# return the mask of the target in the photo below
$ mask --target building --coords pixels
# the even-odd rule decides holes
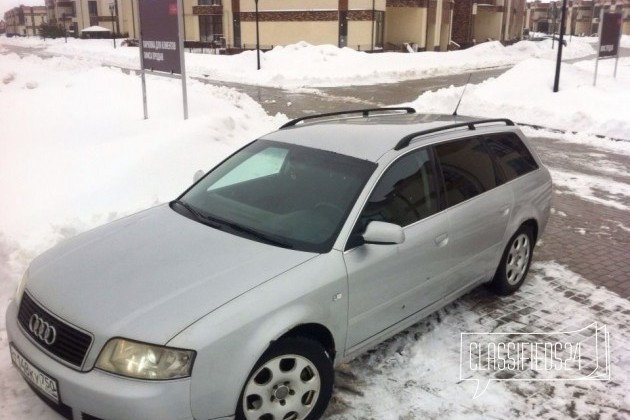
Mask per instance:
[[[126,37],[138,38],[137,12],[137,0],[46,0],[47,15],[50,22],[65,26],[71,36],[80,36],[82,30],[92,26],[100,26],[108,29],[113,33]]]
[[[599,27],[600,14],[602,10],[606,12],[617,12],[622,13],[623,24],[621,33],[630,35],[630,0],[569,0],[567,4],[567,24],[565,33],[569,35],[597,35]],[[538,0],[527,5],[526,27],[534,32],[559,33],[560,27],[562,1],[553,1],[545,4]]]
[[[6,31],[6,27],[5,22],[4,20],[0,20],[0,34],[4,34]]]
[[[329,44],[361,50],[393,50],[444,51],[455,45],[464,47],[489,40],[510,41],[520,39],[525,28],[532,31],[550,33],[559,31],[561,1],[543,2],[539,0],[529,3],[524,0],[258,0],[258,14],[255,0],[183,0],[185,40],[234,50],[253,49],[256,44],[256,16],[259,21],[260,44],[263,49],[304,41],[314,44]],[[45,0],[46,6],[20,6],[5,13],[6,32],[24,35],[35,35],[39,25],[45,21],[65,27],[71,36],[79,36],[84,28],[98,25],[124,37],[139,38],[138,0]],[[568,0],[567,35],[597,34],[600,10],[615,10],[623,13],[623,34],[630,34],[630,0]]]
[[[332,44],[342,47],[347,46],[358,50],[387,49],[400,49],[406,44],[416,50],[441,51],[448,50],[452,38],[457,44],[469,45],[477,41],[492,39],[507,41],[521,36],[525,21],[525,0],[486,0],[482,3],[475,3],[471,0],[260,0],[258,14],[260,25],[260,41],[263,46],[284,45],[303,40],[313,44]],[[255,44],[255,2],[251,0],[197,0],[185,0],[186,38],[190,40],[209,41],[220,41],[224,45],[237,48],[252,48]]]
[[[451,39],[463,46],[491,39],[507,41],[521,36],[525,15],[525,0],[481,0],[485,3],[475,3],[471,0],[259,0],[257,14],[255,0],[183,0],[185,39],[236,50],[256,48],[256,16],[259,22],[260,45],[263,49],[304,41],[314,44],[329,44],[361,50],[393,50],[444,51],[449,48]],[[137,0],[46,0],[49,21],[64,24],[74,35],[89,26],[98,25],[133,38],[138,38]]]
[[[452,40],[460,45],[465,46],[489,40],[497,40],[507,42],[521,38],[526,19],[526,0],[482,0],[478,2],[471,0],[455,0],[453,15],[453,27]]]
[[[256,44],[256,18],[258,14],[260,43],[263,48],[270,48],[276,45],[285,45],[301,41],[306,41],[313,44],[332,44],[342,47],[347,46],[362,50],[369,50],[383,46],[384,32],[385,0],[260,0],[257,14],[254,0],[184,0],[186,40],[213,42],[219,42],[224,46],[235,48],[254,48]]]
[[[4,17],[6,32],[9,35],[33,36],[37,35],[39,26],[47,20],[46,6],[18,6],[4,13]]]
[[[422,51],[446,51],[449,46],[453,21],[453,2],[449,0],[387,0],[385,14],[385,42],[391,46],[395,46],[408,43]]]

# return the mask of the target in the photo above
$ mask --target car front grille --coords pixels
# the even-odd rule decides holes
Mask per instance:
[[[55,316],[40,305],[25,292],[22,298],[18,314],[18,320],[25,333],[29,335],[39,347],[66,362],[78,368],[82,367],[85,358],[92,342],[92,337],[88,334],[67,323]],[[53,332],[46,333],[46,329],[50,330],[54,329],[54,340],[52,340]],[[40,329],[36,329],[37,323],[45,325]]]

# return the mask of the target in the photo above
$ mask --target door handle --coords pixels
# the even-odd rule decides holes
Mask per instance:
[[[433,240],[435,240],[435,244],[439,247],[441,247],[445,246],[448,242],[448,233],[444,233],[439,235]]]

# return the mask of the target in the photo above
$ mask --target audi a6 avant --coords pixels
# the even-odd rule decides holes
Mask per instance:
[[[526,278],[534,245],[545,228],[550,208],[551,183],[549,174],[519,129],[508,119],[479,120],[445,115],[421,115],[406,107],[318,115],[294,120],[243,147],[206,174],[177,199],[95,229],[60,244],[32,261],[6,313],[11,359],[28,384],[46,403],[70,419],[316,419],[324,412],[332,393],[334,366],[402,330],[484,282],[502,295],[516,291]]]

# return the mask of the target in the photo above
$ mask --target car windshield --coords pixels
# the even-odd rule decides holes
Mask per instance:
[[[375,163],[331,152],[295,145],[265,140],[257,140],[234,154],[215,168],[181,197],[172,203],[173,208],[182,214],[219,229],[255,240],[279,246],[310,252],[324,253],[330,250],[346,218],[367,180],[376,167]]]

